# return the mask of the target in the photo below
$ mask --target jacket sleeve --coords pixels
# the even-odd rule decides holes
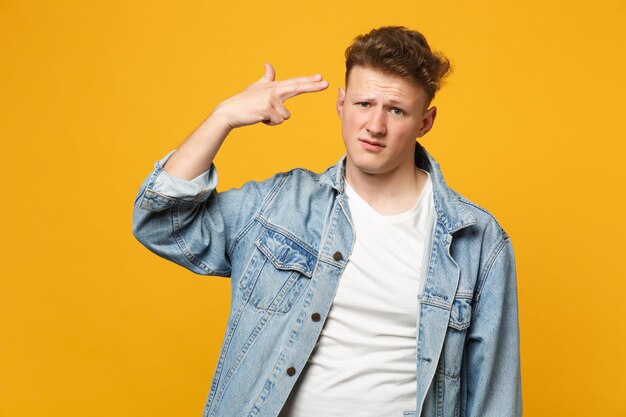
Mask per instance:
[[[517,417],[522,415],[521,381],[520,364],[518,310],[515,260],[510,240],[506,234],[491,256],[492,261],[484,272],[484,279],[479,280],[478,296],[468,334],[466,350],[467,394],[466,417]]]
[[[270,191],[281,177],[281,173],[263,182],[248,181],[240,188],[218,193],[216,189],[217,183],[217,173],[213,163],[208,171],[191,180],[184,180],[167,174],[163,167],[175,149],[156,162],[154,169],[141,185],[134,204],[132,230],[136,239],[153,252],[198,274],[218,276],[231,276],[231,263],[230,258],[232,250],[268,197]]]

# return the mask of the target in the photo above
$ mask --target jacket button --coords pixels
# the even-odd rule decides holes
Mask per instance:
[[[288,375],[291,376],[295,375],[296,371],[294,367],[289,367],[286,372],[287,372]]]
[[[343,256],[341,252],[338,251],[333,254],[333,259],[336,261],[341,261],[343,258]]]
[[[321,316],[320,315],[320,314],[316,312],[311,315],[311,319],[316,322],[318,322],[319,321]]]

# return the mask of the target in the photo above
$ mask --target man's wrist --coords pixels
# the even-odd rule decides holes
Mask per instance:
[[[205,122],[211,125],[213,129],[217,129],[222,132],[226,135],[235,128],[229,118],[221,110],[218,105],[218,107],[214,109],[208,117]]]

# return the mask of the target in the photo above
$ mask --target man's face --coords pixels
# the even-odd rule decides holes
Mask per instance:
[[[356,66],[351,69],[346,90],[340,89],[337,104],[337,110],[342,123],[342,134],[347,153],[347,170],[355,169],[365,174],[392,174],[400,169],[414,169],[414,151],[416,138],[423,136],[432,126],[436,113],[436,107],[424,110],[427,98],[423,88],[413,81],[394,75],[390,75],[369,67]]]

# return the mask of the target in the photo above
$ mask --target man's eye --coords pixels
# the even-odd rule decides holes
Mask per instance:
[[[362,107],[369,107],[370,105],[370,103],[366,102],[360,102],[356,104]]]
[[[401,109],[397,108],[393,108],[392,111],[395,115],[402,115],[404,113]]]

